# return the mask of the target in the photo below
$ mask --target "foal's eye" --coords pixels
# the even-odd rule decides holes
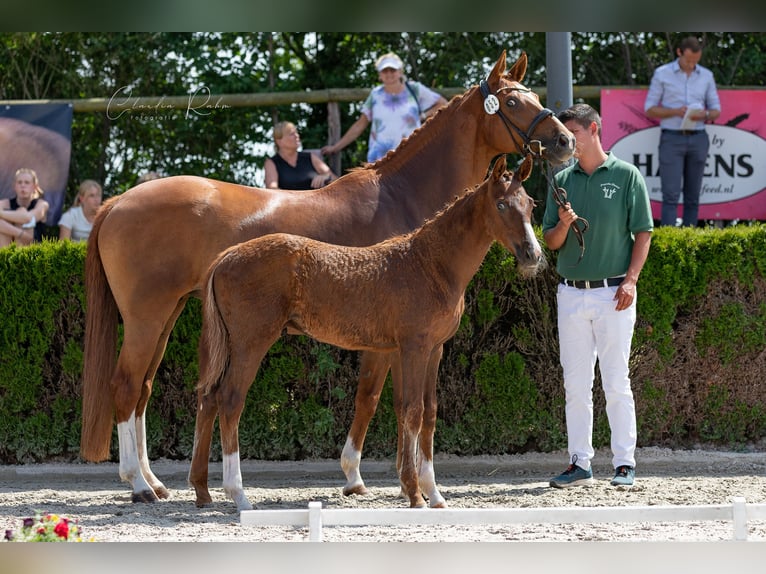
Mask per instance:
[[[499,201],[497,204],[497,209],[500,211],[502,211],[506,209],[507,208],[506,204],[502,201]]]

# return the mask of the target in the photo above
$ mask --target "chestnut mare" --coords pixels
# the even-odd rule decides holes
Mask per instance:
[[[399,432],[397,466],[403,492],[409,499],[411,507],[425,507],[424,494],[431,507],[446,507],[445,499],[437,489],[433,465],[433,438],[437,413],[436,385],[443,344],[456,333],[464,308],[464,292],[495,239],[514,253],[520,273],[533,275],[542,260],[542,251],[530,222],[534,203],[520,184],[531,173],[533,157],[527,156],[514,177],[507,173],[505,156],[497,161],[490,176],[476,190],[466,193],[416,231],[366,248],[337,246],[299,236],[279,233],[256,238],[227,249],[212,264],[203,298],[203,323],[200,344],[200,364],[205,366],[200,375],[199,390],[203,396],[212,395],[218,408],[223,458],[223,488],[240,511],[253,509],[242,488],[237,430],[247,393],[268,350],[285,330],[301,333],[344,349],[393,353],[392,371]],[[208,464],[209,446],[195,441],[192,468]],[[207,438],[213,429],[196,428]],[[212,427],[210,417],[197,415]]]
[[[106,202],[99,212],[90,235],[85,266],[87,307],[83,381],[83,422],[80,454],[85,460],[98,461],[108,458],[115,415],[118,429],[120,477],[131,484],[133,502],[154,501],[170,494],[150,469],[146,446],[145,411],[151,392],[152,381],[165,350],[168,337],[189,296],[200,296],[206,270],[218,254],[229,246],[273,232],[289,232],[341,245],[365,246],[414,229],[444,206],[456,192],[483,180],[492,159],[500,153],[535,151],[553,162],[566,161],[574,151],[574,138],[549,110],[542,108],[536,95],[520,83],[528,68],[524,53],[507,73],[504,52],[486,79],[455,98],[385,157],[373,164],[353,170],[321,190],[293,192],[259,189],[192,176],[169,177],[146,182]],[[366,491],[359,470],[363,441],[392,359],[387,352],[366,352],[362,354],[354,418],[340,462],[347,477],[346,493]],[[214,421],[217,411],[209,399],[200,397],[198,412]],[[207,484],[207,465],[189,473],[192,484]],[[117,357],[118,316],[124,324],[123,344]],[[485,101],[500,105],[485,111]],[[204,493],[197,496],[200,503],[210,499]]]

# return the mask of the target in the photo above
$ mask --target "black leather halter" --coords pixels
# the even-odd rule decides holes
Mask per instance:
[[[542,121],[554,115],[553,111],[547,108],[543,108],[536,116],[525,131],[512,121],[503,111],[502,106],[498,106],[496,113],[502,120],[515,143],[516,141],[513,137],[513,131],[521,138],[523,144],[519,151],[525,155],[530,154],[535,157],[541,157],[544,151],[544,147],[541,141],[532,139],[535,130]],[[497,99],[497,96],[491,93],[487,80],[480,81],[480,90],[485,102],[489,96]],[[504,91],[522,91],[531,92],[530,89],[522,87],[509,87],[505,88],[501,88],[497,93]]]

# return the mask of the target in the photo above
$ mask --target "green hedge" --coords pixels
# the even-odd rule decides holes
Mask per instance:
[[[661,228],[655,231],[649,259],[639,282],[638,317],[631,362],[639,428],[639,444],[684,447],[706,442],[731,448],[759,441],[766,435],[766,397],[759,382],[766,358],[766,226],[756,225],[715,230]],[[554,255],[548,253],[549,267],[532,280],[517,277],[512,256],[495,244],[466,294],[466,311],[457,335],[446,345],[439,379],[439,419],[435,440],[437,452],[463,454],[495,454],[565,448],[566,442],[563,393],[556,327]],[[53,241],[25,248],[0,248],[0,463],[14,463],[76,458],[79,450],[80,412],[80,380],[84,328],[83,245]],[[287,336],[272,347],[250,391],[240,426],[241,455],[246,458],[289,459],[338,456],[352,419],[358,355],[299,337]],[[150,457],[190,458],[193,441],[197,345],[200,328],[200,301],[192,300],[179,318],[156,379],[146,416]],[[390,387],[387,383],[365,444],[365,457],[392,456],[396,447],[396,425]],[[598,376],[596,380],[594,441],[597,446],[609,445],[609,430]],[[221,455],[216,437],[212,456]],[[117,461],[116,437],[111,456]]]

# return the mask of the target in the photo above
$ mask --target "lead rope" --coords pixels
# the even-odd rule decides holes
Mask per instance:
[[[545,169],[541,170],[551,190],[552,195],[557,206],[566,210],[567,194],[565,189],[556,186],[552,176],[552,170],[549,162],[545,162]],[[580,255],[577,262],[573,266],[579,265],[584,255],[585,249],[584,233],[589,229],[589,223],[586,218],[579,217],[573,222],[572,227],[580,248]]]

